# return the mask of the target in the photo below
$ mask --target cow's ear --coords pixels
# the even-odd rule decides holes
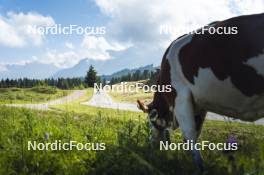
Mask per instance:
[[[141,100],[137,100],[138,106],[138,108],[144,112],[144,113],[148,113],[149,111],[148,105],[147,107]]]

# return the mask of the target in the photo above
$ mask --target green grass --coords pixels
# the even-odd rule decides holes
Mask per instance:
[[[151,101],[153,98],[153,93],[146,93],[141,89],[137,92],[116,92],[118,91],[110,92],[109,94],[115,101],[120,102],[134,103],[135,104],[138,98],[139,99],[143,99],[147,103],[151,102]],[[136,83],[145,83],[145,80],[140,80],[142,81],[131,82],[127,82],[127,85],[136,85]],[[120,84],[116,84],[114,85],[119,86],[122,84],[118,83]],[[130,88],[133,90],[135,90],[135,88]]]
[[[121,113],[123,117],[124,116],[134,114],[136,113],[128,111],[120,110],[108,109],[104,108],[94,107],[89,106],[80,104],[82,102],[86,102],[90,100],[93,94],[93,90],[92,88],[88,88],[87,91],[85,95],[80,98],[69,103],[62,104],[58,105],[55,105],[51,106],[51,109],[67,112],[74,113],[85,114],[96,115],[101,112],[113,114],[110,116],[113,118],[117,117],[118,118],[119,118]],[[141,115],[143,114],[139,113],[137,113]]]
[[[60,98],[67,95],[73,91],[60,90],[56,88],[52,87],[34,87],[32,88],[23,88],[25,89],[17,88],[0,88],[0,104],[12,104],[37,103],[47,102],[47,101],[55,99]]]
[[[58,106],[62,110],[56,111],[42,111],[23,109],[19,109],[4,107],[0,107],[0,174],[6,175],[11,174],[23,174],[27,175],[36,174],[67,174],[71,175],[88,174],[134,175],[164,174],[168,175],[175,174],[194,174],[197,170],[192,161],[190,154],[185,151],[161,151],[157,150],[150,145],[148,140],[149,136],[149,130],[145,120],[145,115],[141,113],[96,108],[79,105],[77,100],[65,106]],[[261,175],[264,171],[264,127],[260,126],[212,121],[206,121],[201,136],[200,140],[208,140],[212,142],[225,142],[230,134],[236,135],[239,145],[239,150],[234,152],[225,153],[221,151],[202,151],[206,167],[205,175],[211,175],[256,174]],[[27,141],[35,141],[42,142],[50,142],[61,139],[64,143],[73,140],[84,143],[89,142],[102,142],[106,143],[106,151],[27,151]],[[172,142],[182,142],[182,137],[178,129],[172,136]],[[91,91],[88,90],[87,95],[78,101],[86,100],[91,97]],[[50,136],[48,139],[44,137],[47,132]]]

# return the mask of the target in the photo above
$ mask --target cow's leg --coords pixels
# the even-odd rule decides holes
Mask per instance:
[[[176,99],[175,112],[177,120],[179,124],[179,126],[183,134],[184,138],[185,141],[189,140],[191,142],[196,143],[198,136],[199,131],[197,129],[195,119],[193,103],[192,95],[190,91],[185,89],[178,93],[178,95]],[[203,169],[203,161],[199,150],[193,149],[192,154],[194,158],[195,163],[199,166],[200,169]]]
[[[197,133],[197,138],[198,138],[201,132],[203,124],[205,119],[206,113],[206,111],[201,111],[203,112],[199,112],[199,113],[195,115],[195,121]]]

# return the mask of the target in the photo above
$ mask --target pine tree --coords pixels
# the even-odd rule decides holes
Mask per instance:
[[[94,83],[96,83],[98,81],[97,74],[93,66],[92,65],[90,66],[85,78],[85,83],[87,87],[94,87]]]

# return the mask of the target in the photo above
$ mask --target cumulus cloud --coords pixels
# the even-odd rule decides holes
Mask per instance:
[[[7,47],[23,47],[28,45],[39,46],[43,43],[44,37],[44,36],[38,33],[33,33],[28,30],[30,27],[39,26],[51,26],[55,24],[55,23],[52,17],[48,16],[44,16],[37,13],[30,12],[28,13],[22,13],[8,12],[6,16],[7,17],[0,16],[0,45]]]
[[[4,20],[1,17],[0,20],[0,45],[2,45],[10,47],[23,47],[21,46],[25,45],[25,41],[19,36],[14,27],[13,27]]]
[[[64,51],[52,50],[48,49],[45,54],[39,57],[34,57],[35,59],[33,60],[37,60],[40,62],[48,64],[53,64],[58,67],[63,68],[71,67],[72,66],[76,64],[82,59],[87,58],[97,60],[104,60],[111,59],[110,53],[108,52],[113,51],[119,51],[127,49],[130,45],[120,44],[115,42],[111,42],[107,41],[104,37],[95,36],[91,36],[87,35],[88,36],[84,36],[81,43],[78,47],[74,47],[72,43],[66,42],[65,45],[66,48],[70,49],[70,51]]]
[[[56,50],[47,50],[47,52],[37,60],[39,60],[39,62],[47,64],[52,64],[58,67],[64,68],[68,67],[77,63],[79,59],[78,54],[73,51],[60,52]]]
[[[86,35],[83,40],[81,45],[82,49],[80,51],[80,55],[83,57],[91,58],[93,59],[106,60],[111,58],[109,51],[119,51],[124,50],[130,46],[125,44],[120,44],[116,42],[109,42],[103,37],[99,37]]]
[[[156,46],[159,43],[163,45],[181,35],[187,32],[185,29],[193,30],[203,26],[213,21],[226,19],[238,15],[263,12],[264,8],[264,0],[220,0],[216,1],[208,0],[203,0],[199,1],[195,0],[163,0],[162,2],[159,0],[148,0],[143,3],[139,0],[129,0],[125,1],[121,0],[95,0],[102,13],[110,17],[111,19],[109,26],[108,33],[118,39],[123,40],[130,40],[135,44],[141,42],[149,44],[149,42]],[[173,27],[177,31],[166,35],[160,35],[160,25],[167,25]]]
[[[112,58],[110,54],[110,52],[115,51],[119,51],[124,50],[130,47],[130,45],[128,44],[120,44],[116,42],[111,42],[104,38],[105,37],[97,36],[92,36],[86,35],[88,36],[84,36],[81,42],[78,46],[74,47],[73,43],[67,42],[65,42],[65,48],[61,50],[51,49],[46,49],[46,51],[41,54],[37,56],[35,55],[31,57],[33,58],[26,60],[22,60],[18,62],[1,62],[0,65],[0,71],[4,71],[5,69],[5,65],[23,65],[28,63],[37,62],[43,63],[46,64],[52,64],[60,68],[67,68],[72,66],[76,64],[81,60],[85,58],[97,60],[107,60]]]
[[[74,49],[74,45],[72,43],[68,42],[65,43],[66,48],[70,49]]]
[[[129,41],[133,47],[133,52],[140,53],[137,58],[130,55],[125,55],[125,58],[132,60],[135,62],[141,62],[141,65],[153,63],[156,65],[160,64],[161,59],[166,47],[168,47],[170,43],[178,37],[186,33],[193,31],[214,21],[222,20],[241,15],[256,13],[260,13],[264,11],[264,0],[220,0],[216,1],[208,0],[162,0],[164,1],[156,0],[147,0],[143,2],[140,0],[95,0],[95,2],[103,14],[110,18],[110,20],[107,26],[107,36],[113,38],[117,41],[123,41],[121,42]],[[170,29],[168,33],[161,33],[161,26],[166,26]],[[127,51],[121,51],[120,55],[124,56]],[[143,63],[142,60],[146,60]]]
[[[262,0],[233,0],[232,3],[233,6],[231,6],[235,9],[235,13],[238,12],[236,13],[247,15],[245,14],[259,13],[263,13],[264,9],[264,1]]]
[[[51,63],[59,67],[69,67],[79,62],[81,59],[86,58],[105,60],[111,59],[115,57],[123,58],[126,60],[133,60],[133,63],[140,63],[141,65],[153,63],[157,65],[160,64],[161,58],[164,51],[171,41],[183,34],[203,26],[213,21],[226,19],[234,16],[264,12],[264,0],[220,0],[216,1],[208,0],[183,0],[147,0],[143,2],[139,0],[94,0],[96,4],[103,14],[107,16],[109,20],[107,24],[107,33],[103,36],[84,36],[80,43],[74,45],[70,42],[65,42],[65,48],[62,50],[49,50],[33,59],[45,63]],[[55,23],[52,17],[31,12],[27,13],[20,13],[8,12],[6,17],[0,16],[0,46],[15,47],[23,47],[29,45],[37,46],[42,44],[44,40],[44,36],[37,33],[33,34],[28,32],[26,28],[33,25],[48,26],[54,25]],[[172,27],[177,31],[167,34],[160,34],[160,27],[164,25]]]

